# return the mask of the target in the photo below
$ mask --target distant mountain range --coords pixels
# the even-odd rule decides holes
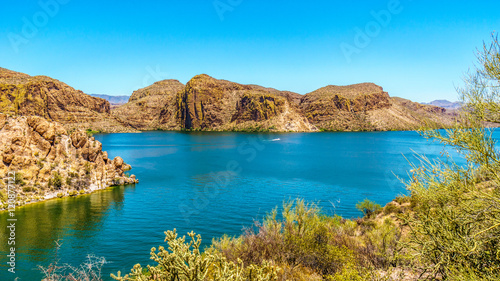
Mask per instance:
[[[90,94],[91,96],[100,98],[104,99],[108,101],[112,104],[117,105],[121,105],[127,103],[129,100],[130,96],[125,95],[117,96],[108,95],[100,94]]]
[[[462,107],[462,103],[460,102],[453,102],[446,100],[435,100],[429,103],[421,103],[427,105],[431,105],[441,107],[447,109],[453,110],[458,109]]]

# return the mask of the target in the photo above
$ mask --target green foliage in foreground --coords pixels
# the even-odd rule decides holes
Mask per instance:
[[[378,213],[382,210],[382,207],[378,204],[374,202],[367,199],[366,199],[362,202],[360,202],[356,204],[356,208],[365,215],[365,216],[370,217],[377,214]]]
[[[500,157],[490,131],[483,127],[484,121],[500,123],[500,45],[494,37],[491,46],[485,46],[479,56],[480,68],[466,80],[467,86],[460,92],[465,106],[458,127],[445,131],[429,130],[421,133],[426,137],[457,149],[467,160],[467,166],[456,166],[450,157],[445,161],[431,162],[422,156],[420,164],[413,167],[412,180],[406,185],[412,195],[398,198],[383,208],[368,200],[358,203],[356,207],[365,214],[365,218],[354,221],[323,215],[317,206],[298,200],[284,204],[279,217],[277,208],[260,223],[239,237],[224,237],[213,241],[211,247],[202,253],[200,249],[201,237],[191,232],[187,242],[185,236],[179,238],[175,230],[165,232],[168,248],[151,249],[151,259],[157,264],[144,268],[137,264],[126,277],[111,275],[115,280],[167,280],[171,281],[198,280],[418,280],[422,279],[441,280],[500,280]],[[95,270],[69,269],[69,275],[56,266],[51,266],[44,270],[48,280],[101,280],[99,274],[94,274]],[[93,275],[97,279],[74,279],[76,273],[86,278]],[[103,264],[100,260],[89,264],[97,266],[97,273]]]
[[[120,273],[111,276],[118,281],[137,280],[141,281],[150,280],[368,280],[375,276],[373,270],[387,268],[399,260],[396,248],[397,242],[401,237],[399,229],[388,219],[381,224],[373,223],[361,226],[357,222],[336,217],[323,216],[315,204],[306,204],[301,200],[285,203],[281,215],[282,219],[278,219],[278,210],[276,209],[266,217],[262,223],[256,223],[256,229],[248,229],[243,235],[233,238],[226,236],[213,241],[211,247],[202,253],[200,249],[201,237],[190,232],[188,242],[185,236],[179,238],[175,230],[165,232],[168,248],[151,249],[151,258],[157,265],[144,267],[135,265],[130,274],[122,277]]]
[[[495,36],[491,46],[485,46],[479,54],[480,65],[475,73],[469,75],[465,88],[460,91],[465,106],[458,126],[443,133],[436,130],[423,131],[423,135],[454,148],[466,158],[468,164],[462,167],[453,164],[452,159],[448,157],[450,164],[443,162],[431,162],[422,157],[420,167],[414,167],[413,180],[407,185],[410,191],[414,212],[407,215],[405,219],[410,229],[409,242],[405,245],[412,249],[425,265],[422,269],[431,273],[430,276],[453,280],[500,280],[500,160],[498,152],[495,148],[496,141],[491,137],[491,131],[483,127],[484,121],[500,123],[499,91],[500,87],[500,46]]]
[[[201,236],[192,232],[188,233],[190,240],[188,243],[185,236],[179,238],[175,230],[165,232],[166,236],[165,240],[169,245],[168,250],[163,247],[159,247],[158,251],[153,247],[151,251],[151,259],[158,264],[155,266],[147,266],[147,271],[138,264],[132,269],[131,273],[122,277],[119,271],[117,276],[113,275],[110,276],[116,280],[124,281],[129,280],[204,280],[229,280],[233,281],[244,280],[253,280],[257,281],[272,280],[276,279],[278,268],[270,264],[265,262],[259,265],[252,265],[245,267],[241,261],[235,262],[230,262],[219,253],[208,251],[204,253],[200,252]]]

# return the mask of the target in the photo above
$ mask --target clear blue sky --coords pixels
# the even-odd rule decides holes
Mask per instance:
[[[205,73],[218,78],[248,84],[256,84],[304,94],[329,84],[342,85],[363,82],[373,82],[380,85],[393,96],[399,96],[417,101],[428,101],[440,98],[456,100],[455,85],[460,85],[463,74],[475,61],[474,52],[491,33],[500,29],[500,1],[451,1],[399,0],[373,1],[313,1],[213,0],[197,1],[181,0],[146,1],[40,0],[51,5],[40,5],[38,1],[3,1],[0,11],[0,66],[32,75],[45,75],[53,77],[87,93],[126,95],[157,80],[172,78],[185,83],[195,75]],[[355,40],[358,30],[369,30],[369,41]],[[380,25],[374,24],[375,19],[372,12],[386,11]],[[356,49],[349,57],[344,50],[347,45]]]

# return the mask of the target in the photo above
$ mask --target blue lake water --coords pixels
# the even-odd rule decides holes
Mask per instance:
[[[176,228],[182,235],[192,230],[201,234],[205,244],[224,234],[239,235],[256,220],[260,220],[275,207],[290,199],[302,198],[309,202],[317,202],[327,215],[337,214],[348,218],[360,216],[354,204],[367,198],[383,205],[399,194],[406,193],[404,186],[394,175],[407,179],[410,166],[407,160],[414,160],[413,153],[424,154],[435,160],[443,151],[442,145],[425,140],[415,132],[327,133],[289,134],[199,133],[149,132],[137,134],[115,134],[95,135],[111,158],[119,155],[134,168],[130,173],[135,174],[140,181],[139,185],[112,188],[85,196],[52,200],[19,208],[16,212],[17,223],[16,236],[17,254],[16,275],[7,272],[7,212],[0,213],[0,225],[2,229],[0,280],[12,280],[18,276],[22,280],[40,280],[42,276],[37,269],[37,265],[47,266],[56,258],[54,241],[59,240],[62,245],[56,256],[63,263],[77,265],[83,262],[88,254],[105,257],[109,263],[104,266],[104,280],[110,280],[109,273],[128,273],[135,263],[148,264],[150,247],[164,245],[164,231]]]

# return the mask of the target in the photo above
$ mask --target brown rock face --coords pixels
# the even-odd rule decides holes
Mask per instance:
[[[398,98],[391,98],[381,87],[371,83],[363,83],[349,86],[327,86],[304,96],[301,101],[300,107],[310,122],[322,130],[335,131],[363,131],[386,130],[413,130],[431,122],[438,127],[449,127],[454,122],[454,118],[443,109],[438,107],[422,105]]]
[[[150,86],[136,91],[132,95],[128,103],[112,110],[113,115],[122,123],[139,130],[155,130],[159,129],[166,130],[171,130],[180,129],[179,125],[176,121],[175,111],[176,99],[176,94],[184,88],[183,84],[176,80],[166,80],[157,82]]]
[[[232,117],[232,121],[241,122],[250,121],[254,121],[258,122],[270,119],[277,116],[283,112],[286,101],[283,97],[271,95],[244,94],[241,98],[239,102],[237,103],[236,112]]]
[[[328,86],[307,94],[302,98],[300,106],[309,121],[319,128],[326,130],[369,130],[373,129],[367,120],[367,112],[373,110],[391,107],[389,96],[381,87],[371,83],[364,83],[347,86]]]
[[[448,113],[444,108],[428,105],[424,105],[404,99],[396,97],[390,98],[391,107],[379,109],[368,112],[368,121],[374,126],[376,130],[415,130],[419,129],[423,126],[429,126],[437,128],[444,128],[453,126],[456,122],[457,116],[453,113]]]
[[[46,76],[32,76],[0,68],[0,112],[24,116],[39,116],[51,120],[59,122],[69,128],[75,127],[84,129],[91,128],[98,130],[106,130],[106,126],[113,126],[122,131],[127,131],[113,119],[110,114],[110,106],[109,102],[103,99],[89,96],[80,91],[73,88],[64,83]]]
[[[177,95],[177,116],[182,128],[193,130],[227,130],[244,131],[265,130],[288,131],[310,131],[314,129],[304,117],[300,115],[299,110],[293,102],[293,93],[280,91],[253,85],[244,85],[222,80],[218,80],[206,75],[198,75],[188,82],[184,90]]]
[[[133,101],[141,99],[148,96],[154,96],[158,95],[162,96],[167,95],[174,95],[184,88],[184,85],[177,80],[171,79],[167,79],[169,80],[164,80],[156,82],[152,85],[138,90],[133,92],[128,102],[133,102]]]
[[[112,161],[108,159],[107,153],[102,151],[102,144],[82,131],[78,130],[70,134],[66,130],[61,124],[49,121],[41,117],[36,116],[24,117],[7,117],[0,113],[0,120],[4,120],[5,125],[0,129],[0,175],[3,179],[11,172],[15,172],[18,176],[16,183],[19,187],[19,197],[28,202],[51,198],[59,193],[65,195],[96,190],[120,183],[136,183],[135,178],[124,176],[124,171],[130,169],[119,156]],[[4,204],[6,198],[0,198]]]

